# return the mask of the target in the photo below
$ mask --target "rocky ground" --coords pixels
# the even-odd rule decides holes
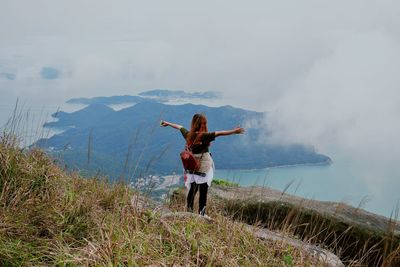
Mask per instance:
[[[321,201],[313,200],[287,194],[268,187],[234,187],[212,186],[210,189],[211,194],[213,194],[224,199],[248,200],[252,200],[264,202],[275,201],[282,201],[316,211],[319,213],[333,216],[343,221],[355,223],[368,228],[381,231],[387,231],[388,228],[393,229],[395,234],[400,236],[400,220],[391,219],[366,211],[360,208],[353,207],[344,203]]]

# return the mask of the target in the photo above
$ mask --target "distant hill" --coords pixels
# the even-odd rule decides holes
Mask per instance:
[[[185,98],[189,99],[193,98],[204,99],[212,99],[219,98],[220,94],[217,92],[212,91],[202,92],[187,93],[187,92],[180,90],[167,90],[160,89],[156,90],[152,90],[140,93],[139,95],[145,97],[154,97],[163,99],[178,98]]]
[[[181,173],[181,163],[179,157],[179,153],[184,146],[184,140],[179,131],[169,128],[158,127],[160,119],[174,122],[189,128],[190,121],[194,113],[205,113],[208,118],[209,127],[210,131],[230,129],[238,125],[245,125],[247,121],[252,121],[253,128],[247,128],[245,134],[218,138],[210,147],[217,169],[249,169],[298,164],[325,164],[331,162],[329,157],[316,153],[312,147],[297,144],[284,146],[283,145],[263,144],[257,141],[267,130],[258,127],[265,118],[266,114],[237,108],[231,106],[213,107],[189,104],[179,105],[168,105],[151,101],[144,101],[128,108],[116,111],[102,104],[92,104],[81,110],[72,113],[58,112],[58,121],[45,124],[46,126],[66,130],[48,139],[41,139],[35,144],[62,158],[68,167],[100,172],[115,177],[136,177],[146,174],[165,174],[173,172]]]
[[[151,101],[148,99],[143,97],[137,96],[124,95],[122,96],[101,97],[87,98],[74,98],[67,101],[67,103],[76,104],[100,104],[109,105],[114,104],[133,103],[137,103],[145,101]]]
[[[74,98],[67,101],[67,103],[76,104],[99,104],[110,105],[114,104],[135,103],[147,102],[151,101],[158,102],[165,102],[169,100],[184,99],[216,99],[220,97],[220,93],[212,91],[202,92],[195,92],[191,93],[180,90],[172,90],[158,89],[156,90],[151,90],[142,92],[137,96],[128,95],[116,96],[105,97],[103,96],[99,97],[87,98]]]

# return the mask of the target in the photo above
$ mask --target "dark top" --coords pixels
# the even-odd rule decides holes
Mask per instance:
[[[192,152],[193,154],[197,154],[209,152],[209,149],[208,149],[211,142],[215,140],[215,132],[204,132],[206,133],[202,133],[200,140],[196,140],[196,144],[192,145]],[[180,130],[180,131],[185,139],[185,141],[187,136],[189,132],[189,131],[183,127]]]

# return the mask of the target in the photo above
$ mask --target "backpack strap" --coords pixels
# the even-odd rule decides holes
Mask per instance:
[[[199,136],[203,135],[198,133],[196,137],[193,142],[189,145],[187,141],[184,148],[190,151],[192,151],[192,147],[196,142],[198,140]]]

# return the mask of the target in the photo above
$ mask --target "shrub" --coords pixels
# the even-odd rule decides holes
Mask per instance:
[[[215,185],[226,186],[233,187],[237,187],[240,185],[237,183],[233,183],[235,182],[228,181],[221,179],[213,179],[212,184]]]

